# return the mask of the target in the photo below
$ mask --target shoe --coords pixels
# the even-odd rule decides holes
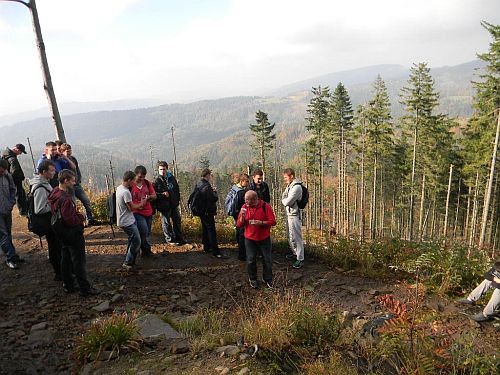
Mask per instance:
[[[214,253],[213,256],[219,259],[227,259],[228,257],[228,256],[224,254],[219,252],[220,253]]]
[[[296,254],[292,253],[288,253],[287,255],[286,253],[286,259],[289,260],[296,260],[297,257]]]
[[[251,280],[249,279],[250,286],[254,289],[259,289],[259,284],[257,280]]]
[[[91,287],[90,289],[82,290],[81,289],[80,294],[83,298],[84,297],[95,295],[98,295],[99,293],[99,291]]]
[[[90,219],[92,220],[88,220],[87,226],[89,227],[92,226],[98,226],[102,224],[98,221],[94,219]]]
[[[76,291],[75,287],[71,285],[67,285],[63,284],[63,289],[66,294],[71,294],[76,292]]]
[[[486,316],[481,312],[471,317],[471,319],[477,322],[482,322],[490,320],[490,317]]]
[[[127,263],[123,263],[122,266],[122,268],[128,271],[132,270],[134,268],[132,264]]]
[[[475,305],[475,301],[473,301],[467,298],[463,298],[463,299],[456,300],[455,303],[465,305]]]
[[[11,269],[18,269],[18,268],[17,264],[13,261],[8,261],[7,259],[6,263],[7,267]]]
[[[268,290],[272,290],[273,289],[272,282],[263,281],[264,285]]]
[[[184,240],[179,240],[181,241],[176,242],[177,246],[182,246],[188,243],[188,242]]]
[[[299,269],[303,267],[304,263],[303,261],[297,260],[297,261],[293,263],[292,267],[295,269]]]

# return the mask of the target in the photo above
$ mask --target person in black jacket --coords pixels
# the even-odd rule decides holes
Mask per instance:
[[[186,243],[181,228],[181,218],[179,209],[180,197],[179,185],[175,177],[168,169],[168,164],[164,161],[160,161],[158,164],[158,171],[159,175],[153,183],[153,186],[157,194],[157,198],[155,201],[155,207],[160,213],[162,227],[166,242],[178,245],[182,245]],[[172,225],[170,222],[172,219]]]
[[[263,171],[261,170],[255,170],[253,173],[252,180],[249,185],[248,189],[256,191],[259,199],[260,199],[267,203],[270,203],[270,193],[269,188],[267,184],[263,179]]]
[[[210,169],[203,169],[201,176],[201,180],[197,183],[196,188],[201,196],[202,200],[205,204],[203,208],[203,212],[200,217],[202,228],[202,234],[203,250],[206,252],[212,252],[213,256],[220,258],[226,258],[221,252],[218,246],[215,224],[215,217],[217,210],[216,202],[218,201],[218,196],[216,187],[211,185],[212,174]]]
[[[26,193],[23,187],[23,183],[25,179],[24,173],[17,158],[18,155],[22,154],[26,154],[25,146],[22,144],[17,144],[11,149],[7,147],[2,154],[2,158],[8,161],[9,165],[8,171],[12,176],[15,185],[17,190],[16,193],[16,201],[19,212],[21,216],[26,216],[28,207],[27,206]]]

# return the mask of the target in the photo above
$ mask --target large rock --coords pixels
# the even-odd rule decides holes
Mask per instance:
[[[110,302],[107,300],[99,304],[99,305],[92,307],[92,309],[98,312],[104,312],[110,309]]]
[[[237,356],[240,352],[240,348],[239,350],[238,346],[232,345],[226,345],[228,346],[223,346],[216,349],[216,352],[220,354],[220,356],[228,355],[229,356]]]
[[[52,344],[54,340],[54,332],[51,330],[37,330],[32,332],[31,332],[27,340],[27,344],[31,346],[32,347],[44,346]]]
[[[139,328],[139,332],[142,337],[147,338],[160,336],[166,339],[178,339],[182,338],[182,335],[171,327],[168,323],[165,322],[156,315],[152,314],[148,314],[143,316],[135,320]]]

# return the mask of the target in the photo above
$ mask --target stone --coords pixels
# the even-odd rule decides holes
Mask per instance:
[[[240,353],[240,350],[237,346],[233,345],[225,345],[227,346],[223,346],[216,349],[216,353],[219,353],[221,357],[222,356],[226,355],[231,356],[235,356]]]
[[[136,322],[139,328],[139,332],[142,337],[147,337],[162,336],[167,339],[178,339],[183,338],[181,334],[172,328],[169,324],[165,322],[156,315],[152,314],[148,314],[143,316],[136,319]]]
[[[122,295],[124,294],[114,294],[111,300],[111,303],[114,303],[122,300],[124,296]]]
[[[171,299],[176,300],[180,298],[181,298],[181,296],[177,294],[173,294],[171,297]]]
[[[291,277],[293,281],[297,281],[301,279],[303,276],[303,274],[301,273],[293,273]]]
[[[245,375],[250,373],[250,369],[247,367],[245,367],[241,369],[237,374],[240,375]]]
[[[9,328],[14,327],[15,326],[15,322],[11,321],[5,321],[0,323],[0,329]]]
[[[168,301],[168,296],[164,295],[160,295],[159,298],[160,301],[164,302]]]
[[[219,374],[224,375],[228,374],[230,371],[231,370],[227,367],[223,366],[219,366],[215,368],[215,372],[216,370]]]
[[[175,275],[183,277],[183,276],[187,276],[188,274],[188,272],[186,271],[175,271],[170,274],[171,275]]]
[[[33,347],[43,346],[52,344],[54,340],[54,332],[51,330],[38,330],[33,332],[28,336],[27,343],[28,344]]]
[[[45,330],[47,327],[47,322],[42,322],[37,324],[36,324],[32,326],[30,332],[38,331],[41,330]]]
[[[242,361],[244,361],[248,359],[249,357],[250,359],[250,355],[246,353],[242,353],[241,355],[240,353],[239,359]]]
[[[356,295],[358,293],[358,289],[354,287],[350,286],[346,286],[344,285],[340,287],[345,290],[354,295]]]
[[[92,309],[98,312],[104,312],[110,309],[110,302],[107,300],[99,304],[99,305],[92,307]]]
[[[177,340],[171,345],[170,352],[173,354],[180,354],[188,352],[190,350],[189,343],[185,340]]]
[[[189,295],[189,299],[191,303],[195,303],[199,301],[199,299],[194,293],[190,292]]]

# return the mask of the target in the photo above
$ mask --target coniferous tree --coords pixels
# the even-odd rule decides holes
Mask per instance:
[[[274,145],[274,141],[277,135],[272,133],[276,123],[271,124],[268,119],[268,114],[259,110],[256,113],[256,120],[257,124],[253,125],[253,124],[250,125],[250,129],[255,139],[254,145],[256,148],[262,169],[265,174],[266,170],[266,160],[267,152],[273,149]]]

